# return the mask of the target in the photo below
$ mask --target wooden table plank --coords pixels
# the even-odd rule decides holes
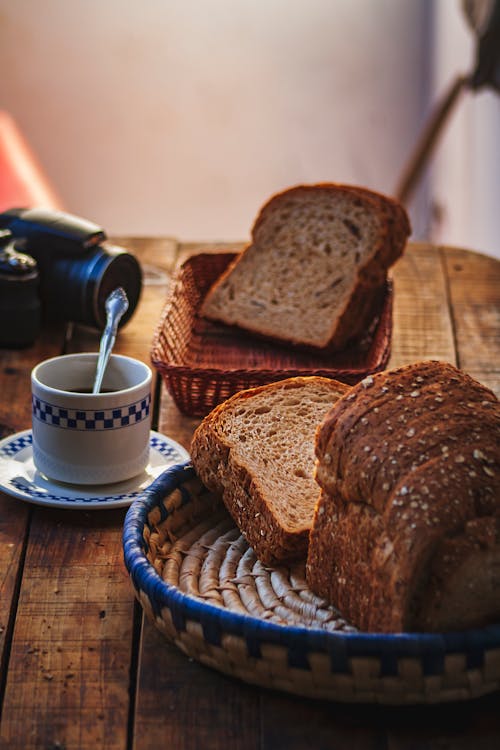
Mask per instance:
[[[492,750],[499,746],[500,732],[499,710],[500,706],[500,693],[496,692],[473,701],[451,703],[447,704],[396,708],[378,709],[373,718],[381,728],[385,728],[387,748],[391,750],[477,750]]]
[[[4,702],[0,747],[31,749],[59,747],[84,749],[98,747],[123,750],[126,746],[129,699],[128,686],[134,605],[128,578],[123,568],[121,547],[118,543],[125,511],[64,511],[41,508],[34,512],[17,612]]]
[[[456,341],[458,363],[461,368],[494,390],[500,397],[500,264],[497,259],[457,248],[445,248],[443,252],[449,281],[449,287]]]
[[[21,582],[22,568],[30,510],[28,506],[0,493],[0,710],[2,704],[9,653],[16,610],[17,592]]]
[[[6,685],[6,673],[9,661],[11,644],[17,605],[17,595],[21,584],[25,552],[31,516],[31,506],[0,492],[0,713]],[[32,347],[19,350],[1,349],[0,386],[0,439],[31,426],[30,374],[34,365],[39,361],[60,352],[65,337],[65,325],[56,325],[44,329]]]
[[[257,750],[260,746],[260,695],[258,690],[218,673],[189,659],[175,646],[168,642],[147,620],[144,625],[141,649],[133,750],[147,750],[158,747],[168,747],[177,750],[228,750]]]
[[[395,265],[392,272],[395,287],[394,300],[392,350],[389,366],[391,368],[427,359],[438,359],[456,364],[454,335],[448,293],[448,286],[441,252],[434,246],[424,243],[410,243],[403,256]]]
[[[65,325],[55,325],[44,329],[32,347],[20,350],[8,349],[1,349],[0,386],[0,438],[24,429],[31,428],[31,392],[30,377],[32,368],[39,362],[47,358],[60,354],[63,348],[65,339]]]

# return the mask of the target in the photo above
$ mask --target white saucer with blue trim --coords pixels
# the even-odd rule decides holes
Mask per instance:
[[[128,480],[108,485],[76,485],[57,482],[48,478],[37,470],[33,463],[32,446],[32,430],[26,430],[7,437],[0,441],[0,490],[12,496],[35,504],[53,507],[96,509],[127,507],[142,492],[168,467],[189,460],[189,453],[180,445],[169,438],[154,431],[150,432],[150,456],[148,465],[142,474]]]

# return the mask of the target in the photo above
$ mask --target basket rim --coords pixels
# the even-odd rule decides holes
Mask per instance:
[[[122,539],[125,565],[136,589],[144,591],[158,614],[164,606],[189,619],[198,621],[206,633],[217,631],[223,626],[224,630],[257,642],[288,644],[293,649],[335,654],[341,658],[366,657],[386,659],[438,657],[461,652],[467,655],[470,668],[474,665],[475,657],[490,649],[500,649],[500,622],[480,628],[440,633],[415,632],[387,633],[328,631],[313,627],[292,625],[287,626],[265,621],[255,616],[229,611],[198,599],[165,582],[146,558],[143,531],[149,512],[165,497],[173,491],[181,488],[183,483],[197,477],[190,460],[166,469],[130,506],[125,517]],[[184,491],[183,502],[190,502],[189,492]],[[162,507],[162,522],[170,514]],[[439,674],[435,667],[431,667],[429,674]]]

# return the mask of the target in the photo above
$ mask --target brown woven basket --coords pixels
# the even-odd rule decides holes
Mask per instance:
[[[261,564],[228,515],[219,498],[205,488],[189,463],[168,468],[129,508],[123,530],[124,561],[144,612],[161,633],[192,659],[245,682],[313,698],[352,702],[392,704],[422,704],[471,699],[500,689],[500,624],[463,632],[378,634],[357,632],[332,605],[317,596],[307,587],[303,561],[290,566],[270,567]]]
[[[234,328],[209,322],[199,315],[200,306],[208,289],[235,257],[235,253],[193,255],[178,270],[153,338],[151,357],[153,365],[163,376],[166,386],[181,412],[191,416],[202,417],[223,401],[238,391],[295,376],[321,375],[352,384],[385,367],[389,358],[392,329],[392,284],[388,281],[380,309],[365,337],[341,352],[323,354],[301,351],[259,339]]]

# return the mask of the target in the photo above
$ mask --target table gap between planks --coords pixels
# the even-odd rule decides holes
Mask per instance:
[[[330,704],[254,688],[198,665],[168,643],[142,615],[123,564],[121,538],[125,509],[98,511],[63,511],[26,504],[0,492],[0,750],[83,750],[88,749],[144,750],[161,746],[173,748],[258,750],[347,747],[364,749],[437,748],[497,747],[500,736],[500,699],[497,693],[467,704],[406,708]],[[500,394],[500,261],[459,249],[412,243],[392,271],[395,287],[393,346],[390,367],[432,357],[454,362]],[[227,250],[229,245],[181,244],[170,238],[114,238],[117,243],[136,252],[145,270],[145,284],[138,311],[117,338],[116,350],[149,362],[151,340],[175,266],[193,252]],[[97,351],[99,335],[80,326],[46,328],[33,347],[22,351],[0,350],[0,438],[31,426],[29,370],[40,360],[67,351]],[[155,428],[188,447],[197,420],[181,416],[162,384],[158,384]]]

